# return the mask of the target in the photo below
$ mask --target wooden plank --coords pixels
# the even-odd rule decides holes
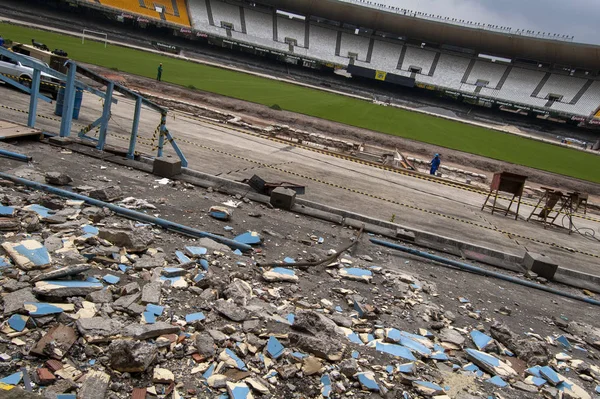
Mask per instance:
[[[14,123],[8,121],[0,120],[0,140],[6,140],[18,138],[23,137],[36,136],[40,139],[44,136],[41,130]]]

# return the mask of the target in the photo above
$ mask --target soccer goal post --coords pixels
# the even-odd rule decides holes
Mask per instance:
[[[82,44],[84,44],[86,37],[98,40],[102,40],[103,38],[105,49],[107,46],[107,34],[102,32],[95,31],[93,30],[83,29],[82,32]]]

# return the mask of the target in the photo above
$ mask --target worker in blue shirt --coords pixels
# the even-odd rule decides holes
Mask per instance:
[[[2,47],[4,45],[5,41],[1,35],[0,36],[0,47]]]
[[[430,173],[431,175],[435,175],[440,166],[441,162],[440,155],[436,153],[430,164],[431,166]]]

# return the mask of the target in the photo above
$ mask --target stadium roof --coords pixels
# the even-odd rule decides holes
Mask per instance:
[[[335,0],[259,0],[263,4],[267,4],[281,10],[304,15],[311,15],[358,26],[395,34],[431,44],[445,44],[472,49],[478,52],[511,59],[518,58],[593,70],[600,68],[600,46],[539,38],[508,33],[504,33],[473,27],[456,25],[440,21],[423,19],[352,3]]]

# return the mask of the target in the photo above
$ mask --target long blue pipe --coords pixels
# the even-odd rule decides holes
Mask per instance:
[[[0,155],[12,158],[18,160],[27,162],[32,160],[32,157],[18,153],[0,149]]]
[[[447,265],[471,272],[500,279],[506,281],[558,295],[572,299],[588,303],[593,305],[600,306],[600,301],[575,295],[549,287],[533,283],[529,281],[498,273],[467,264],[431,254],[401,245],[373,238],[369,240],[375,244],[383,246],[428,259]]]
[[[16,183],[64,197],[83,201],[89,204],[99,207],[105,207],[116,213],[132,219],[157,225],[161,227],[187,235],[202,238],[206,237],[224,244],[232,248],[236,248],[242,251],[249,251],[253,248],[249,245],[183,225],[135,211],[102,201],[44,184],[21,178],[8,174],[0,172],[0,178],[12,181]]]

